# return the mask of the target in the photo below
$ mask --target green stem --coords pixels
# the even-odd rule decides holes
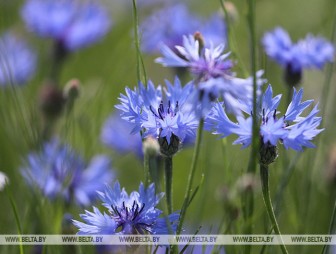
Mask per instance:
[[[150,157],[149,153],[145,151],[144,158],[144,173],[145,179],[144,183],[146,187],[150,184],[151,180],[150,182],[150,165],[149,160],[150,162]]]
[[[251,64],[251,69],[253,80],[253,109],[252,116],[253,114],[252,135],[252,146],[247,172],[250,173],[255,174],[257,166],[258,153],[259,145],[259,129],[257,115],[257,89],[258,91],[257,82],[257,78],[256,73],[257,69],[256,46],[255,20],[255,0],[248,0],[248,21],[250,36],[250,50],[251,54],[250,58]],[[243,202],[243,209],[245,221],[248,221],[245,231],[246,234],[251,234],[253,229],[252,221],[254,210],[254,195],[252,190],[246,197]],[[245,253],[250,253],[252,247],[248,245],[245,249]]]
[[[142,56],[140,48],[139,29],[139,23],[137,9],[136,0],[132,0],[133,4],[133,12],[134,32],[135,44],[137,59],[137,78],[138,82],[142,81],[141,82],[146,85],[147,83],[147,78],[146,74],[145,67]]]
[[[201,118],[199,124],[194,151],[189,175],[184,200],[181,211],[179,224],[177,230],[177,234],[180,234],[185,216],[186,215],[186,211],[189,205],[190,196],[192,192],[192,187],[193,179],[195,174],[198,158],[199,156],[200,146],[202,138],[203,128],[204,124],[204,120],[205,119]]]
[[[331,81],[333,74],[334,65],[335,65],[333,61],[332,63],[328,64],[327,67],[325,79],[323,87],[322,96],[320,102],[321,100],[321,106],[322,122],[325,117],[327,106],[328,105],[327,102],[329,97]],[[333,17],[334,15],[333,21],[331,37],[331,41],[334,45],[335,44],[336,36],[336,3],[334,7],[334,12]]]
[[[165,181],[166,195],[166,199],[167,203],[168,213],[171,214],[173,210],[172,199],[172,194],[173,170],[173,166],[172,157],[166,157],[164,158],[165,162]]]
[[[334,226],[335,226],[336,216],[336,199],[334,205],[334,206],[330,222],[329,229],[329,233],[330,235],[333,234]],[[324,245],[322,250],[321,254],[325,254],[329,252],[326,251],[328,251],[329,245]]]
[[[9,190],[9,187],[7,186],[5,187],[6,191],[8,197],[13,211],[19,235],[22,235],[22,230],[18,214],[14,199],[13,198]],[[20,243],[19,248],[20,250],[20,254],[24,254],[23,247],[24,246]]]
[[[283,254],[288,254],[287,250],[283,242],[279,228],[274,212],[270,196],[269,185],[269,177],[268,166],[266,165],[260,164],[260,176],[261,180],[263,197],[266,208],[268,214],[275,232],[279,236],[281,241],[281,245],[280,246]]]

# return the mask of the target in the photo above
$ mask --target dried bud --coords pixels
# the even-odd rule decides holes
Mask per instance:
[[[151,136],[148,136],[143,142],[143,153],[146,154],[147,154],[152,157],[153,156],[157,156],[160,152],[160,146],[157,139],[156,139]]]
[[[168,144],[166,137],[162,138],[160,137],[158,140],[158,141],[160,145],[160,151],[162,155],[170,157],[177,153],[180,147],[180,141],[178,137],[175,135],[173,133],[170,139],[170,144]]]
[[[40,99],[39,97],[41,111],[46,118],[54,118],[58,117],[61,113],[62,112],[65,101],[65,100],[63,96],[63,92],[56,86],[52,84],[47,84],[42,87],[42,88],[40,92]]]
[[[278,155],[278,151],[277,146],[275,146],[271,145],[268,141],[265,145],[261,140],[259,155],[260,155],[259,162],[264,165],[268,165],[274,162]]]

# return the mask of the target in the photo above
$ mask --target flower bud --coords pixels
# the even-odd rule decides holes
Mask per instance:
[[[175,135],[173,133],[170,139],[170,143],[168,144],[166,137],[160,137],[158,140],[158,141],[160,145],[160,150],[161,154],[168,157],[172,157],[173,155],[177,153],[180,147],[180,141],[178,137]]]
[[[267,165],[268,165],[274,162],[278,155],[278,151],[277,146],[275,146],[271,145],[268,141],[265,145],[261,140],[260,150],[259,151],[260,159],[259,157],[260,163],[260,164]]]
[[[236,7],[233,3],[229,1],[225,1],[224,4],[224,6],[226,10],[226,12],[230,21],[234,23],[238,22],[239,18],[239,14]]]
[[[66,100],[74,100],[79,97],[80,91],[80,81],[76,79],[70,79],[72,80],[68,81],[63,90],[63,95]]]
[[[194,37],[195,40],[198,41],[199,45],[199,55],[201,55],[204,47],[205,45],[204,39],[201,33],[199,32],[195,32]]]
[[[158,140],[152,137],[153,136],[148,136],[143,142],[143,152],[144,154],[148,154],[150,157],[157,156],[160,152],[160,146]]]
[[[79,97],[80,91],[80,81],[76,79],[72,79],[66,84],[63,90],[63,96],[66,101],[66,111],[69,112],[70,112],[73,107],[75,100]]]

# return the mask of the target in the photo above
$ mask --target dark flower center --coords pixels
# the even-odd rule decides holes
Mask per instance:
[[[175,109],[173,110],[171,106],[171,102],[172,101],[168,100],[168,106],[166,112],[162,100],[157,110],[157,112],[154,110],[152,106],[150,106],[150,109],[153,114],[154,115],[159,119],[164,120],[164,119],[167,115],[171,115],[169,116],[174,117],[178,111],[179,105],[177,100],[175,104]]]

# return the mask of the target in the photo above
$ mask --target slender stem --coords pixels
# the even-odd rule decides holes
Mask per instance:
[[[136,50],[137,62],[137,79],[139,83],[140,81],[144,84],[147,84],[147,78],[144,64],[140,48],[139,29],[139,23],[137,9],[136,0],[132,0],[133,4],[133,14],[134,30],[135,46]]]
[[[145,151],[144,158],[144,173],[145,179],[144,183],[146,187],[150,184],[151,180],[150,182],[150,165],[149,160],[150,162],[150,157],[149,153]]]
[[[205,119],[201,118],[199,124],[194,151],[189,175],[184,200],[181,211],[179,224],[177,230],[177,234],[180,234],[185,216],[186,215],[186,211],[189,205],[190,196],[192,192],[192,187],[193,179],[195,174],[198,158],[199,156],[200,146],[202,138],[203,128],[204,124],[204,120]]]
[[[256,46],[255,23],[255,0],[248,0],[249,8],[249,12],[248,19],[250,34],[250,39],[251,61],[251,69],[253,80],[253,122],[252,131],[253,129],[252,146],[251,155],[248,168],[248,172],[256,173],[257,164],[259,141],[259,134],[258,136],[259,130],[257,120],[257,89],[258,91],[257,82],[257,78],[256,73],[257,69],[256,54]]]
[[[11,194],[8,186],[5,187],[6,191],[8,197],[13,211],[16,223],[18,232],[21,236],[22,234],[22,230],[18,214],[14,199],[13,198]],[[20,243],[19,247],[20,251],[20,254],[22,254],[24,253],[23,249],[23,245]]]
[[[257,69],[256,46],[255,20],[255,0],[248,0],[248,21],[250,36],[250,52],[251,69],[253,80],[253,109],[252,116],[253,114],[252,135],[252,146],[247,172],[253,174],[256,172],[258,155],[259,141],[259,128],[257,120],[257,89],[258,91],[256,73]],[[250,191],[243,202],[243,205],[245,221],[248,221],[245,231],[246,234],[251,234],[253,229],[252,221],[254,210],[254,196],[253,191]],[[249,254],[251,250],[251,246],[246,246],[245,253]]]
[[[333,234],[333,230],[335,225],[336,217],[336,199],[334,205],[334,206],[330,222],[329,229],[329,233],[330,235]],[[321,254],[325,254],[329,252],[326,251],[328,251],[329,245],[324,245],[322,250]]]
[[[326,112],[328,104],[327,102],[329,97],[331,81],[333,74],[333,70],[335,65],[333,61],[332,63],[328,64],[327,67],[325,79],[323,87],[322,96],[320,100],[322,105],[321,104],[322,122],[325,117]],[[336,5],[335,3],[334,9],[332,30],[331,34],[331,38],[330,38],[332,43],[335,44],[336,36]]]
[[[272,223],[273,228],[277,235],[279,235],[281,242],[281,246],[280,244],[281,249],[284,254],[288,254],[287,250],[282,239],[278,224],[275,216],[270,196],[269,185],[269,177],[268,166],[261,164],[260,165],[260,176],[261,180],[263,197],[267,212]]]
[[[166,197],[167,203],[168,213],[171,214],[173,210],[172,198],[172,194],[173,170],[173,165],[172,158],[170,155],[169,157],[165,157],[165,179]]]

